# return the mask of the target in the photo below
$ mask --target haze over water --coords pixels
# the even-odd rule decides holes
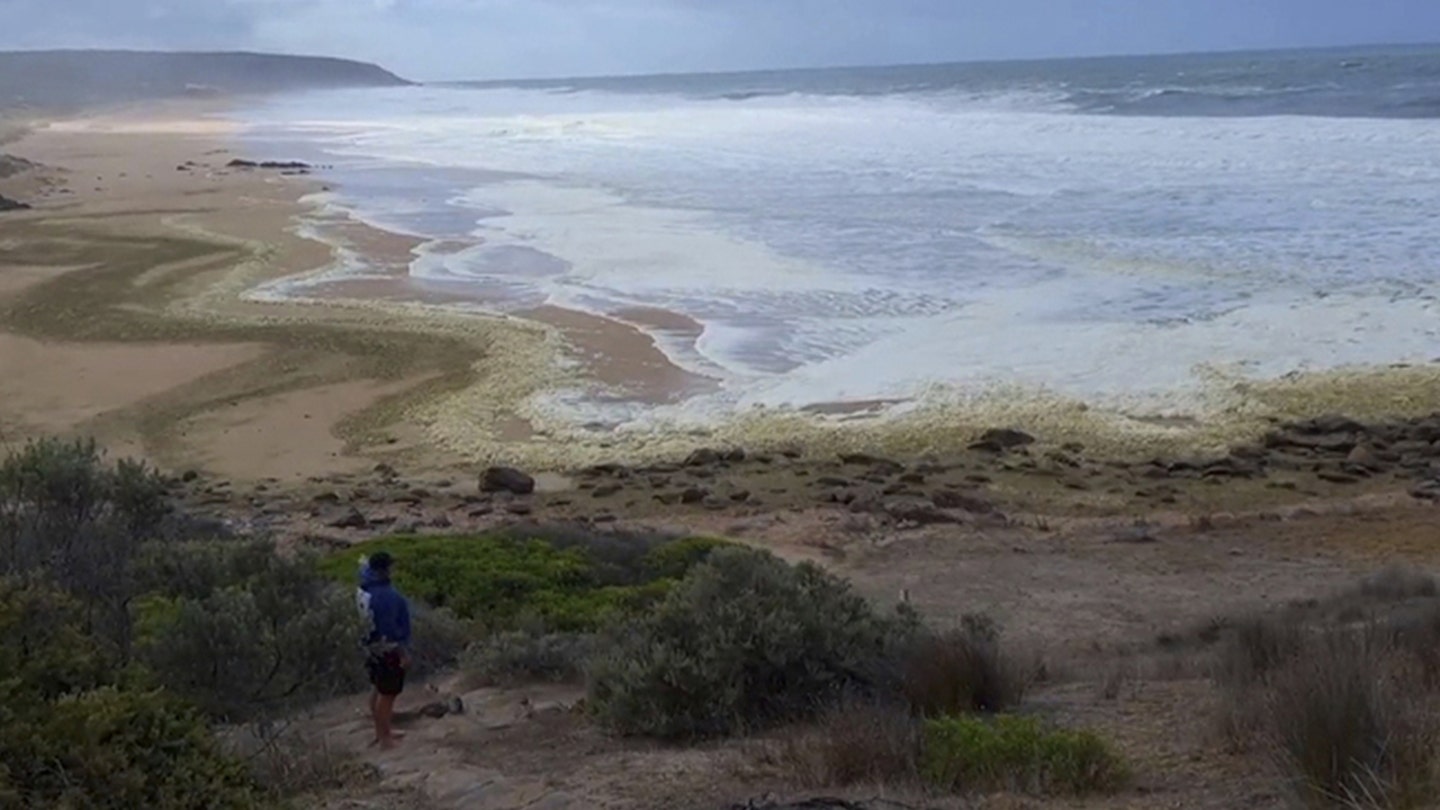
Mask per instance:
[[[506,311],[547,303],[611,315],[639,306],[671,310],[699,321],[703,334],[656,333],[675,363],[721,380],[720,392],[661,406],[570,397],[564,404],[578,417],[610,422],[712,416],[737,408],[962,396],[1002,384],[1074,397],[1144,415],[1205,415],[1216,379],[1259,378],[1360,364],[1428,361],[1440,353],[1435,287],[1440,278],[1440,48],[1395,48],[450,85],[288,96],[243,114],[265,148],[334,162],[330,210],[431,240],[407,271],[417,291],[442,291],[485,310]],[[377,273],[356,256],[325,278]],[[291,283],[277,291],[305,295],[307,283]]]

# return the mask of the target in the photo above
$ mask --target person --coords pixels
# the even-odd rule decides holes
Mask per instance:
[[[405,736],[393,730],[394,702],[404,689],[409,660],[408,649],[411,637],[409,602],[393,586],[391,580],[394,560],[387,552],[380,552],[362,561],[359,590],[357,596],[360,606],[369,616],[371,628],[364,641],[367,654],[367,672],[374,688],[370,698],[370,709],[375,729],[375,743],[387,751]]]

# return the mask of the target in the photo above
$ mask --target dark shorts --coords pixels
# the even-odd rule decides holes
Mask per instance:
[[[401,663],[401,656],[397,650],[368,657],[366,665],[370,680],[378,693],[387,696],[398,696],[404,691],[406,672]]]

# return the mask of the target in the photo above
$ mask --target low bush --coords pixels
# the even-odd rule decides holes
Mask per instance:
[[[1369,600],[1364,620],[1349,618],[1354,611],[1336,611],[1331,604],[1238,622],[1216,656],[1215,677],[1220,690],[1219,715],[1221,725],[1236,749],[1275,752],[1299,802],[1310,807],[1408,808],[1440,792],[1440,612],[1427,577],[1394,568],[1370,578],[1342,598],[1346,604]]]
[[[470,687],[502,686],[507,687],[535,683],[578,683],[583,681],[586,661],[594,645],[593,636],[585,634],[509,631],[496,634],[469,647],[462,656],[461,666]]]
[[[594,632],[611,620],[639,613],[662,600],[678,578],[702,558],[715,541],[688,542],[672,553],[661,542],[641,539],[619,540],[571,530],[551,542],[500,535],[469,537],[399,537],[362,544],[325,560],[323,569],[337,580],[354,583],[360,556],[384,550],[396,558],[395,583],[402,592],[431,606],[448,608],[459,618],[474,620],[493,631],[510,630],[524,620],[539,619],[553,630],[565,632]]]
[[[316,574],[313,560],[282,558],[272,553],[265,559],[265,571],[202,596],[161,594],[145,604],[152,615],[142,622],[147,639],[141,654],[162,684],[191,700],[213,717],[234,721],[258,719],[364,686],[357,649],[365,628],[351,592]]]
[[[0,579],[0,805],[11,807],[158,808],[162,810],[186,810],[193,807],[244,808],[261,806],[243,764],[223,754],[200,715],[163,691],[146,688],[138,674],[121,668],[112,650],[85,631],[83,605],[54,589]]]
[[[163,480],[142,463],[124,460],[109,465],[95,442],[44,439],[31,442],[0,460],[0,576],[41,576],[77,598],[85,627],[124,656],[129,652],[131,637],[129,602],[136,595],[131,574],[132,562],[141,544],[157,535],[169,509]]]
[[[1304,644],[1304,629],[1298,620],[1287,616],[1250,617],[1237,622],[1228,630],[1228,636],[1221,647],[1214,674],[1220,684],[1230,690],[1244,690],[1265,682],[1272,672],[1292,661],[1301,654]]]
[[[1401,808],[1420,807],[1440,792],[1440,716],[1435,696],[1419,686],[1415,662],[1405,652],[1372,635],[1335,635],[1320,638],[1307,645],[1303,654],[1275,673],[1266,696],[1270,733],[1302,801],[1310,806]]]
[[[969,716],[939,718],[925,721],[922,768],[926,781],[940,789],[952,792],[997,791],[1001,790],[1036,795],[1082,795],[1111,792],[1122,786],[1128,777],[1127,766],[1102,739],[1090,732],[1048,728],[1037,719],[1010,715],[1000,715],[989,719]]]
[[[447,608],[430,608],[422,604],[411,604],[412,639],[408,650],[411,660],[408,676],[414,679],[423,680],[458,663],[463,653],[481,634],[473,623],[458,618]]]
[[[652,611],[605,633],[588,665],[589,705],[602,722],[620,733],[675,738],[721,735],[814,716],[846,692],[872,693],[892,688],[884,669],[898,637],[915,631],[908,620],[880,616],[843,581],[810,564],[792,567],[768,553],[740,548],[715,550]]]
[[[987,632],[972,626],[945,632],[922,632],[903,650],[900,660],[901,689],[908,703],[917,714],[928,717],[975,712],[999,712],[1018,705],[1023,699],[1028,686],[1026,674],[1021,667],[1002,652],[997,633],[992,629]]]
[[[822,714],[814,724],[793,729],[768,749],[768,757],[788,775],[807,788],[834,788],[856,786],[901,786],[919,784],[923,737],[921,724],[904,704],[870,699],[844,701]]]
[[[262,727],[252,726],[233,730],[223,741],[226,752],[245,764],[255,784],[270,801],[282,805],[286,801],[327,791],[351,788],[357,783],[375,778],[374,772],[350,754],[333,745],[325,736],[298,732],[290,726],[266,726]]]

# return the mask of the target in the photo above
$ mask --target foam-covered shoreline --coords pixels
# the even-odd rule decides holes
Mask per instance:
[[[418,256],[432,242],[407,233],[389,233],[355,216],[374,244],[394,243],[380,262],[335,237],[336,211],[329,210],[331,232],[300,224],[302,235],[331,245],[334,261],[299,276],[284,276],[245,293],[250,300],[396,317],[421,331],[448,321],[505,324],[548,332],[550,342],[513,344],[478,363],[476,385],[418,405],[411,413],[437,445],[460,457],[518,463],[538,469],[568,469],[608,460],[644,461],[672,457],[717,442],[753,447],[800,446],[823,452],[865,448],[904,456],[951,452],[968,444],[982,430],[1001,425],[1028,429],[1052,444],[1076,442],[1120,458],[1208,452],[1257,436],[1275,422],[1341,412],[1377,419],[1428,414],[1440,400],[1440,367],[1422,361],[1403,364],[1343,362],[1346,345],[1363,353],[1364,347],[1335,327],[1364,306],[1340,297],[1316,298],[1311,312],[1294,312],[1286,323],[1260,305],[1246,318],[1290,341],[1336,340],[1338,367],[1304,372],[1277,366],[1224,368],[1199,362],[1188,370],[1175,365],[1177,385],[1138,396],[1091,386],[1089,393],[1020,380],[985,380],[972,385],[935,385],[886,400],[823,399],[792,405],[729,401],[723,406],[693,407],[698,400],[725,394],[684,355],[703,335],[705,324],[659,308],[611,314],[556,307],[523,308],[414,285],[398,255]],[[1432,301],[1385,301],[1393,315],[1384,326],[1415,341],[1412,354],[1423,357]],[[1212,323],[1179,326],[1139,325],[1136,329],[1192,328],[1196,350],[1215,347],[1204,338]],[[1121,343],[1174,355],[1178,347],[1135,337]],[[1127,355],[1117,350],[1113,358],[1139,368],[1159,355]],[[1108,371],[1118,381],[1126,376],[1124,365]],[[1063,358],[1064,342],[1053,344]]]

